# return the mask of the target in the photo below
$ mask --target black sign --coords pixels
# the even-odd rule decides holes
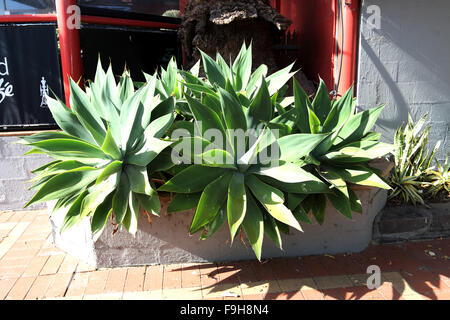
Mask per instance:
[[[24,24],[22,25],[0,25],[0,129],[20,128],[25,126],[46,125],[53,125],[54,121],[48,108],[45,95],[53,90],[60,98],[64,99],[61,78],[61,72],[56,33],[56,24]]]

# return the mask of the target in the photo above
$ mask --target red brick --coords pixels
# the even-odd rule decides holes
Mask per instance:
[[[387,282],[383,282],[377,289],[377,291],[387,300],[400,300],[401,298],[401,294],[395,290],[395,289],[392,284],[392,283]]]
[[[199,266],[197,265],[183,265],[182,268],[182,287],[185,288],[197,287],[201,287],[201,280]]]
[[[239,282],[239,278],[240,268],[232,264],[218,264],[217,270],[217,274],[219,278],[219,283],[222,284],[227,283],[234,284],[238,284]]]
[[[54,281],[55,275],[44,275],[46,276],[41,276],[37,277],[27,294],[25,298],[25,299],[29,300],[33,300],[37,299],[44,298],[46,293],[48,289]]]
[[[321,262],[321,257],[319,256],[309,256],[303,258],[303,263],[305,267],[311,275],[313,277],[318,277],[327,276],[328,274],[327,270],[325,268]]]
[[[368,300],[366,299],[373,300],[371,299],[378,300],[383,300],[383,296],[376,290],[371,290],[364,286],[358,286],[354,287],[340,288],[326,289],[322,290],[325,299],[328,300],[332,299],[345,300]]]
[[[105,287],[106,287],[106,283],[108,278],[109,270],[98,270],[89,273],[88,282],[84,295],[94,295],[102,293],[104,293]]]
[[[169,265],[164,267],[163,291],[165,289],[176,289],[181,288],[181,273],[182,269],[181,265]]]
[[[2,223],[8,221],[11,216],[13,216],[14,212],[10,211],[1,211],[0,214],[0,223]]]
[[[41,256],[37,256],[33,258],[28,266],[25,270],[23,274],[24,277],[32,276],[36,276],[39,275],[43,267],[46,263],[48,259],[47,255],[46,257]]]
[[[64,259],[61,265],[58,270],[58,273],[69,273],[71,274],[75,272],[78,264],[78,260],[70,255],[68,254],[66,254]]]
[[[153,290],[161,290],[163,285],[163,275],[164,269],[162,265],[157,265],[159,266],[148,266],[146,270],[145,280],[144,285],[144,291]]]
[[[22,266],[16,267],[18,266],[2,266],[4,267],[0,267],[0,280],[15,279],[21,277],[26,268],[27,267]]]
[[[301,292],[283,292],[279,293],[266,293],[263,299],[266,300],[306,300]]]
[[[21,220],[23,222],[33,222],[37,216],[37,213],[34,209],[33,211],[29,211],[25,212],[25,213]]]
[[[65,253],[59,249],[57,248],[52,247],[50,248],[40,248],[42,249],[38,252],[38,256],[46,256],[61,255],[65,255]]]
[[[36,249],[40,249],[45,244],[45,240],[33,241],[21,241],[17,240],[11,248],[13,250],[21,250]]]
[[[5,300],[23,300],[25,297],[36,278],[37,277],[25,277],[18,279],[15,283],[13,287],[8,294]]]
[[[31,260],[36,255],[39,250],[40,249],[35,248],[22,250],[15,250],[11,248],[3,257],[2,259],[5,259],[10,260],[22,258],[23,259],[29,259]]]
[[[8,259],[2,258],[0,261],[0,267],[25,267],[29,265],[32,260],[32,258],[22,258]]]
[[[407,280],[408,284],[417,292],[420,293],[424,293],[436,291],[450,291],[450,288],[446,285],[444,281],[442,281],[438,278],[434,279],[426,280],[425,279],[421,280],[422,279]]]
[[[243,296],[244,300],[263,300],[263,295],[261,294],[253,294],[251,295],[245,295]]]
[[[128,268],[128,270],[125,284],[124,291],[127,292],[142,291],[144,286],[145,273],[146,267],[134,267],[132,268]]]
[[[301,290],[302,293],[306,301],[307,300],[324,300],[324,296],[323,294],[320,290],[312,289],[308,289],[304,290]]]
[[[261,262],[257,261],[251,261],[251,265],[252,269],[256,276],[258,281],[269,281],[274,280],[276,279],[270,260],[265,260]]]
[[[66,295],[65,293],[65,297],[82,297],[84,294],[88,281],[89,274],[87,273],[75,273],[70,283]]]
[[[289,279],[293,279],[306,274],[309,276],[309,273],[304,266],[298,263],[299,259],[288,259],[274,259],[269,262],[267,266],[271,267],[276,279],[280,280]],[[299,272],[302,271],[302,273]]]
[[[0,300],[2,300],[6,297],[8,293],[11,289],[17,280],[17,278],[14,278],[10,279],[0,280]]]
[[[438,300],[450,300],[450,291],[445,291],[441,292],[435,292],[435,294]]]
[[[7,221],[10,222],[20,222],[21,219],[25,216],[26,212],[22,211],[15,211],[9,218]]]
[[[72,278],[72,274],[66,273],[67,274],[63,274],[57,273],[59,274],[54,275],[54,280],[52,284],[48,290],[47,291],[45,296],[48,297],[63,297],[67,289]]]
[[[209,264],[203,264],[199,265],[199,267],[201,278],[201,283],[203,288],[204,288],[216,285],[219,282],[220,278],[218,274],[218,272],[217,265],[208,263]]]
[[[255,272],[254,271],[251,261],[245,261],[243,262],[239,262],[235,263],[236,267],[240,269],[240,271],[238,275],[241,283],[257,282],[258,278]]]
[[[40,273],[41,275],[56,274],[58,271],[65,257],[65,255],[55,255],[49,257],[46,263],[42,269]]]
[[[106,294],[107,293],[120,292],[124,292],[125,282],[127,278],[127,273],[128,269],[126,268],[113,268],[115,269],[111,269],[108,278],[105,289]]]

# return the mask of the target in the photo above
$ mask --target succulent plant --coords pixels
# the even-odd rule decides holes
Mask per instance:
[[[175,118],[173,113],[175,101],[173,97],[162,99],[155,93],[156,79],[153,79],[135,91],[130,75],[125,71],[117,84],[110,66],[106,73],[99,62],[94,81],[89,83],[84,92],[71,78],[70,83],[70,110],[61,100],[48,97],[49,108],[61,131],[50,131],[22,137],[22,142],[32,148],[29,153],[45,153],[56,160],[33,171],[37,176],[31,189],[38,189],[33,198],[28,202],[27,206],[39,202],[57,200],[54,210],[66,210],[62,231],[88,217],[92,217],[91,224],[94,234],[101,232],[112,214],[116,224],[125,226],[128,231],[134,234],[137,229],[137,221],[140,209],[153,214],[159,214],[160,206],[158,195],[148,173],[152,171],[152,165],[158,166],[154,159],[173,142],[162,139]]]

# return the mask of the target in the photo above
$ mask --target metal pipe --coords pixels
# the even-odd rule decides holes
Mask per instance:
[[[85,23],[98,24],[106,25],[127,26],[135,27],[152,28],[174,29],[178,29],[179,25],[178,24],[174,24],[158,22],[146,21],[117,18],[103,17],[93,16],[81,15],[81,22]]]
[[[70,89],[69,76],[75,81],[79,81],[83,75],[79,35],[78,29],[74,28],[69,28],[67,23],[69,16],[67,10],[69,6],[76,5],[76,0],[56,0],[55,2],[56,6],[57,18],[61,56],[62,71],[66,104],[69,106],[70,96]],[[84,82],[80,81],[80,85],[82,86]]]
[[[57,21],[57,19],[56,15],[52,14],[29,14],[25,15],[0,15],[0,23],[16,23],[41,22],[53,22]]]
[[[344,32],[343,36],[345,40],[341,49],[342,59],[342,72],[338,88],[338,95],[342,95],[349,89],[351,85],[355,84],[356,72],[356,63],[358,51],[357,41],[358,39],[358,21],[360,4],[360,0],[344,0],[342,9],[343,15],[343,28]]]

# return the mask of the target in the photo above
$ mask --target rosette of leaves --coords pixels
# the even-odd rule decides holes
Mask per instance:
[[[179,70],[179,74],[182,76],[186,94],[200,99],[203,104],[213,106],[216,110],[219,109],[220,102],[217,95],[219,88],[233,91],[241,104],[245,107],[249,107],[251,101],[259,91],[260,79],[264,77],[271,101],[275,108],[274,115],[278,112],[279,103],[284,100],[284,94],[287,88],[286,84],[292,77],[295,73],[292,69],[294,63],[270,75],[267,74],[268,70],[267,66],[262,64],[252,72],[252,44],[247,47],[244,42],[235,60],[228,63],[218,52],[215,60],[200,50],[201,58],[189,71]],[[201,63],[206,77],[199,77]]]
[[[292,205],[301,205],[306,212],[311,212],[317,221],[322,224],[324,220],[327,199],[341,213],[348,218],[352,219],[352,212],[362,213],[361,203],[355,193],[351,188],[352,184],[390,189],[389,185],[384,181],[379,170],[370,167],[369,161],[383,156],[392,151],[393,145],[379,142],[380,134],[370,131],[384,106],[379,107],[356,113],[356,105],[352,87],[339,99],[331,99],[326,85],[321,78],[317,92],[312,101],[294,78],[294,103],[271,122],[283,128],[286,134],[298,133],[311,134],[324,134],[328,136],[308,154],[301,165],[308,171],[320,179],[330,187],[330,193],[324,194],[317,194],[296,198]]]
[[[297,215],[288,208],[285,192],[279,187],[301,190],[305,193],[319,193],[328,191],[328,187],[318,178],[302,169],[297,162],[315,148],[327,136],[320,134],[293,134],[277,139],[275,131],[269,127],[274,114],[274,106],[270,89],[264,75],[260,75],[254,85],[256,90],[251,94],[236,89],[248,88],[248,84],[235,87],[236,83],[244,83],[251,78],[250,72],[251,64],[244,59],[237,63],[236,70],[245,68],[246,72],[223,73],[225,83],[217,84],[218,70],[225,67],[225,63],[217,62],[208,57],[204,56],[206,79],[198,81],[195,86],[191,83],[185,85],[198,93],[192,97],[185,96],[194,121],[185,123],[186,135],[180,138],[173,146],[174,152],[183,151],[183,159],[190,164],[157,190],[176,193],[168,208],[168,212],[176,212],[196,208],[189,230],[191,234],[202,231],[201,239],[209,238],[228,222],[232,242],[236,235],[243,230],[253,249],[257,258],[260,259],[264,233],[282,249],[280,232],[290,227],[302,231]],[[208,135],[209,130],[216,132],[215,136]],[[244,136],[239,136],[238,132],[248,133]],[[251,54],[247,51],[247,58],[251,60]],[[266,158],[261,156],[271,154]],[[233,66],[226,67],[231,70]]]
[[[139,210],[158,215],[160,210],[159,197],[148,174],[161,164],[157,163],[157,156],[172,143],[163,139],[167,128],[173,123],[174,97],[161,100],[155,93],[156,80],[150,81],[135,92],[132,79],[125,71],[117,85],[111,66],[105,73],[99,61],[94,81],[89,83],[85,92],[70,78],[70,110],[61,100],[48,97],[49,108],[61,131],[52,131],[39,133],[22,138],[22,142],[32,148],[29,153],[40,153],[47,154],[55,160],[33,171],[37,175],[32,189],[38,190],[34,196],[26,205],[52,200],[56,200],[55,210],[65,210],[65,216],[61,232],[90,216],[93,234],[100,234],[112,214],[116,224],[124,226],[130,233],[136,234]]]
[[[427,189],[427,193],[431,194],[433,198],[437,196],[438,193],[442,192],[446,192],[448,198],[450,195],[450,164],[447,153],[445,161],[443,164],[436,160],[436,168],[429,168],[427,171],[427,175],[426,179],[429,184]]]
[[[392,158],[395,164],[390,177],[390,183],[393,188],[392,192],[389,194],[389,198],[393,198],[397,197],[406,203],[410,202],[414,204],[425,204],[420,191],[426,183],[426,177],[436,153],[440,146],[440,140],[431,153],[428,149],[428,137],[431,126],[423,128],[428,114],[425,114],[415,123],[410,115],[408,115],[408,122],[397,129],[394,138],[395,151]]]

